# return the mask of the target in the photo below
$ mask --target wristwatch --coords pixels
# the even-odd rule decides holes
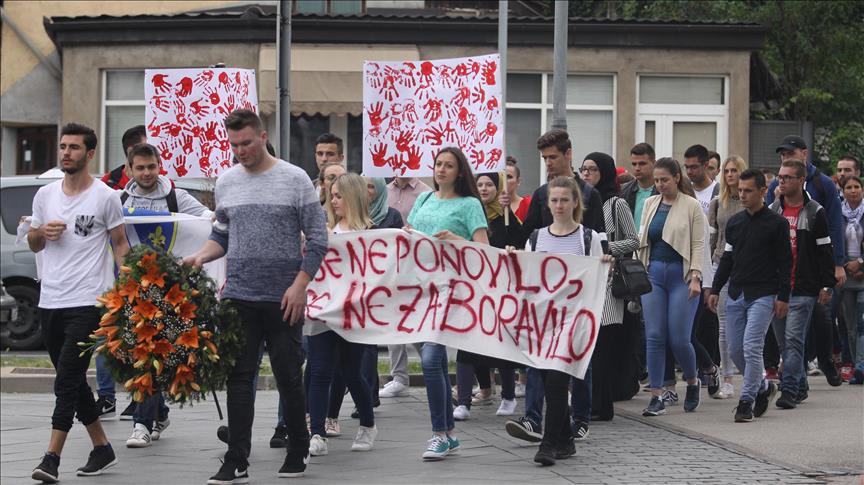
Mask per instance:
[[[833,289],[829,287],[823,287],[822,290],[823,291],[827,293],[832,293]]]

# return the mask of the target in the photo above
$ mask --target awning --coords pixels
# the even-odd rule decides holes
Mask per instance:
[[[291,55],[291,110],[293,114],[345,114],[360,115],[362,111],[362,76],[363,60],[393,61],[420,60],[417,46],[388,46],[346,45],[293,44]],[[268,115],[276,112],[277,98],[276,84],[277,52],[276,44],[262,44],[259,53],[259,106],[262,114]]]

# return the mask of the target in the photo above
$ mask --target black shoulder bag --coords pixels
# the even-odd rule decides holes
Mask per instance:
[[[611,287],[611,292],[614,297],[630,300],[638,300],[641,295],[648,293],[652,290],[652,286],[648,277],[646,269],[640,260],[631,258],[619,256],[615,258]],[[617,213],[617,203],[618,197],[613,199],[612,206],[615,236],[616,240],[620,238]]]

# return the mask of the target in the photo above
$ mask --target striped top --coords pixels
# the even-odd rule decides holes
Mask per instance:
[[[603,210],[605,226],[608,230],[607,235],[609,239],[609,253],[616,258],[632,258],[632,253],[637,250],[639,244],[633,218],[625,199],[618,197],[612,197],[604,203]],[[622,324],[625,308],[625,300],[613,296],[611,292],[611,281],[610,279],[607,289],[603,312],[601,320],[601,326],[612,324]],[[613,215],[613,202],[616,213]]]

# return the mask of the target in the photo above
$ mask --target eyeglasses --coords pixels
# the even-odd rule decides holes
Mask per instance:
[[[592,166],[584,166],[579,169],[579,172],[584,174],[587,173],[594,173],[599,172],[599,168]]]
[[[780,183],[786,183],[803,178],[803,177],[798,176],[784,175],[779,175],[776,177]]]

